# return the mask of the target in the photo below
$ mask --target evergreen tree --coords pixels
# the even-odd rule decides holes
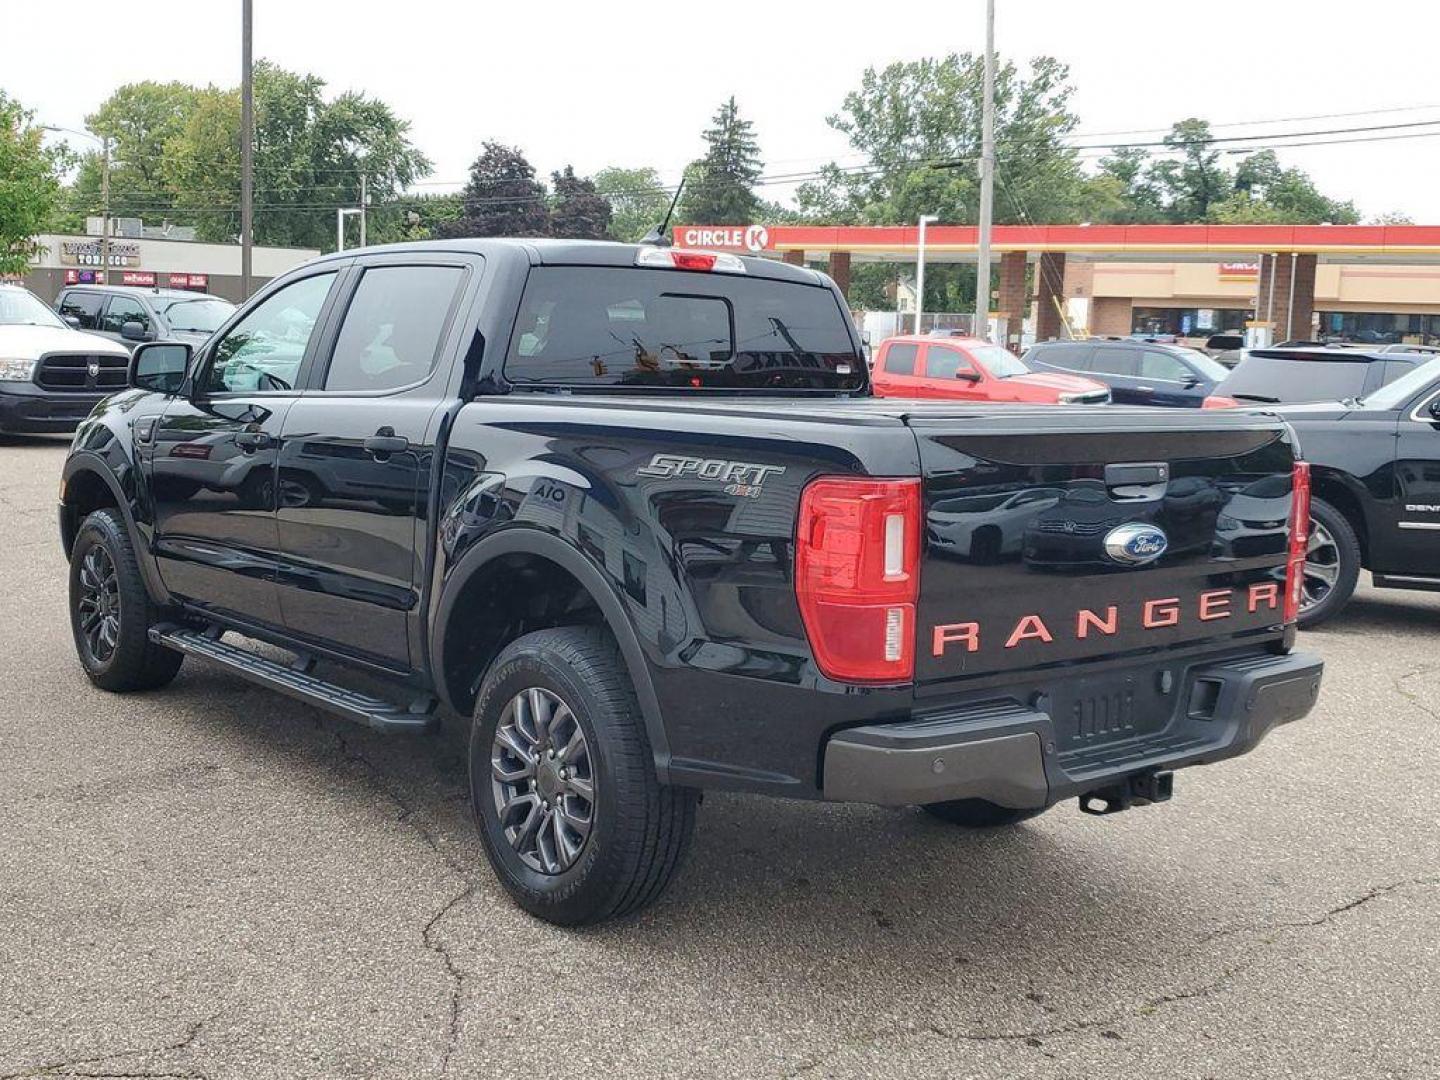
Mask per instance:
[[[485,142],[480,155],[471,167],[470,178],[461,195],[461,213],[455,221],[443,223],[437,231],[440,236],[451,237],[544,236],[549,232],[550,216],[544,185],[535,180],[535,171],[519,149],[494,142]]]
[[[550,223],[550,234],[556,237],[578,239],[607,239],[612,212],[610,203],[598,192],[595,182],[590,178],[577,176],[572,166],[567,165],[562,172],[552,172],[554,203],[551,210]]]
[[[720,106],[704,136],[707,146],[705,155],[690,165],[681,210],[683,220],[708,224],[748,224],[754,221],[759,202],[754,190],[762,165],[751,121],[739,119],[737,104],[733,96]]]

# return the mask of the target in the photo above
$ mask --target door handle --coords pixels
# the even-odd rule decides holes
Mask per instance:
[[[410,444],[407,437],[394,435],[393,429],[384,426],[375,435],[365,438],[362,445],[366,451],[377,456],[401,453],[409,449]]]
[[[1142,385],[1135,388],[1138,392],[1153,393],[1155,389],[1153,386],[1146,386]]]
[[[258,449],[267,449],[275,446],[275,440],[268,432],[260,431],[241,431],[236,434],[234,443],[247,453],[252,453]]]

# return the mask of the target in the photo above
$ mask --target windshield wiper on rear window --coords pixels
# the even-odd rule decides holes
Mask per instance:
[[[1279,403],[1280,399],[1276,397],[1255,394],[1239,393],[1232,393],[1228,396],[1238,399],[1247,400],[1264,403]]]

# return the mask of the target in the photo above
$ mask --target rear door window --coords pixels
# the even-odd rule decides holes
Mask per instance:
[[[100,314],[104,301],[104,294],[77,291],[65,293],[60,305],[61,318],[76,318],[80,329],[91,330],[99,329]]]
[[[1034,360],[1038,363],[1051,367],[1074,371],[1090,371],[1090,360],[1093,349],[1086,345],[1061,345],[1037,349],[1034,354]]]
[[[896,342],[887,346],[883,366],[884,372],[889,375],[904,376],[915,376],[919,348],[918,344],[907,342]]]
[[[1136,362],[1137,350],[1102,346],[1095,349],[1090,370],[1096,373],[1133,378],[1136,372]]]
[[[463,268],[448,266],[379,266],[366,269],[350,301],[338,336],[323,386],[326,391],[384,391],[413,384],[426,379],[434,368],[464,272]]]
[[[847,316],[829,288],[739,275],[614,267],[548,266],[531,270],[505,363],[505,376],[516,385],[606,386],[627,388],[856,390],[865,387],[865,366]]]

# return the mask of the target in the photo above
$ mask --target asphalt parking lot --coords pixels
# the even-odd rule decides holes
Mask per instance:
[[[1179,775],[1174,802],[1105,819],[1084,817],[1069,804],[1004,833],[968,834],[909,811],[710,795],[702,808],[693,858],[663,902],[638,918],[584,932],[562,932],[519,913],[492,880],[467,815],[459,723],[430,741],[388,741],[193,662],[161,693],[118,698],[90,688],[72,654],[53,504],[65,440],[0,438],[0,820],[0,1077],[648,1077],[1432,1077],[1440,1075],[1440,839],[1434,785],[1440,766],[1440,597],[1363,589],[1334,627],[1303,637],[1329,664],[1320,708],[1238,761]]]

